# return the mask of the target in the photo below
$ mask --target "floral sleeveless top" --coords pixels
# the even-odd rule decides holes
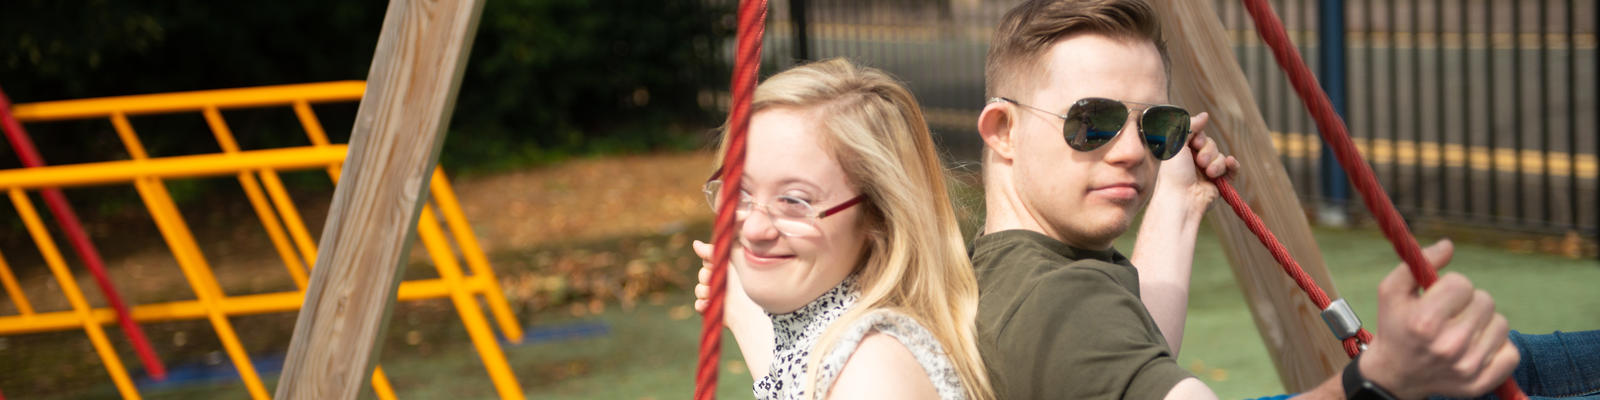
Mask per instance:
[[[769,314],[774,329],[775,347],[768,373],[754,383],[754,394],[757,399],[786,400],[808,399],[805,390],[806,363],[810,361],[817,341],[827,328],[854,305],[859,296],[856,278],[853,274],[835,287],[801,308],[787,314]],[[858,319],[842,332],[835,346],[822,356],[818,369],[818,388],[825,392],[837,378],[838,373],[866,335],[874,331],[894,337],[909,349],[927,374],[942,399],[965,399],[965,390],[954,367],[941,345],[929,331],[911,317],[891,310],[875,310]]]

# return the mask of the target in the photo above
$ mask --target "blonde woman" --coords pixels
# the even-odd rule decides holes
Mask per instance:
[[[738,235],[734,243],[725,318],[756,380],[754,391],[757,399],[882,398],[989,399],[993,397],[975,341],[976,282],[947,193],[941,164],[919,106],[911,94],[886,73],[838,59],[798,66],[769,78],[755,90],[743,182],[709,181],[705,190],[712,199],[721,190],[740,190],[743,197],[737,213]],[[703,311],[707,288],[699,285],[696,306]],[[696,242],[696,252],[709,259],[710,245]],[[702,268],[702,283],[710,272]]]

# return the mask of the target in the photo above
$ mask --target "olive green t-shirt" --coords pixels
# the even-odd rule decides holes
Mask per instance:
[[[1113,250],[1096,251],[1074,248],[1035,231],[1013,230],[983,235],[974,241],[971,254],[981,292],[977,322],[979,349],[999,398],[1006,399],[1161,399],[1181,380],[1193,376],[1178,366],[1160,331],[1140,299],[1137,272],[1125,257]]]

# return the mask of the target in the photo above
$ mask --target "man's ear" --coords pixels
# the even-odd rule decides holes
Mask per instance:
[[[1013,159],[1015,154],[1015,137],[1012,132],[1018,122],[1014,113],[1015,109],[1005,102],[989,102],[982,110],[978,119],[978,131],[987,148],[996,156],[1008,161]]]

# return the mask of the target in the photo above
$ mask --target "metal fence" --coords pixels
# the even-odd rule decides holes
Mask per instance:
[[[1352,0],[1276,0],[1272,3],[1309,65],[1315,66],[1324,85],[1344,85],[1333,92],[1354,138],[1401,211],[1409,218],[1530,231],[1575,232],[1590,238],[1600,236],[1599,115],[1597,108],[1596,3],[1571,0]],[[918,96],[939,141],[954,161],[971,166],[982,148],[974,130],[976,114],[983,104],[983,61],[993,26],[1019,0],[774,0],[765,51],[769,64],[785,67],[799,60],[845,57],[886,70],[904,81]],[[1323,151],[1313,123],[1253,29],[1253,24],[1237,0],[1215,0],[1215,9],[1229,31],[1235,54],[1249,81],[1297,192],[1308,207],[1336,207],[1353,193],[1338,170],[1320,164],[1332,158]],[[1342,35],[1317,33],[1323,24],[1342,26]],[[1359,204],[1345,204],[1345,211],[1358,212]]]
[[[1274,4],[1310,65],[1318,65],[1324,85],[1343,83],[1342,109],[1353,136],[1401,211],[1412,218],[1539,231],[1577,231],[1587,236],[1600,236],[1595,154],[1600,153],[1596,115],[1595,3],[1566,1],[1362,1],[1338,2],[1291,0]],[[1280,153],[1302,198],[1322,205],[1347,199],[1349,190],[1339,176],[1318,165],[1330,157],[1320,148],[1314,127],[1250,27],[1251,23],[1237,2],[1219,1],[1216,8],[1236,38],[1236,52],[1272,130],[1277,134]],[[1337,20],[1343,10],[1342,36],[1318,35],[1320,23]],[[1328,57],[1323,44],[1344,49],[1343,62]],[[1327,12],[1318,3],[1344,3]],[[1335,67],[1343,68],[1343,77],[1329,71]]]

